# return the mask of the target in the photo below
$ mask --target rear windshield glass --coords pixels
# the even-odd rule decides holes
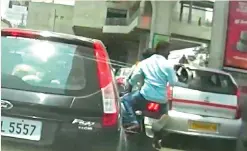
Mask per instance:
[[[233,82],[230,76],[228,75],[213,72],[198,70],[190,70],[193,74],[192,73],[193,77],[192,80],[187,83],[189,88],[192,89],[208,92],[225,94],[229,94],[233,95],[236,94],[236,86]]]
[[[1,37],[1,41],[2,61],[2,68],[1,73],[2,79],[2,87],[6,88],[30,91],[39,92],[67,95],[87,95],[96,91],[97,90],[96,83],[89,86],[89,82],[93,82],[97,81],[96,72],[96,65],[94,56],[92,48],[87,47],[49,41],[16,37]],[[91,68],[87,68],[88,65]]]

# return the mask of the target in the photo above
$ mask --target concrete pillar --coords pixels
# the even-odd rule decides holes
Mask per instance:
[[[189,24],[191,24],[192,20],[192,12],[193,8],[192,10],[193,2],[194,1],[190,1],[189,8],[188,21]]]
[[[171,19],[172,15],[171,16],[174,7],[176,3],[176,1],[151,1],[152,3],[152,11],[153,9],[152,16],[152,22],[150,32],[150,37],[149,46],[151,49],[153,42],[154,34],[157,34],[169,36],[171,35],[170,28]]]
[[[139,61],[142,57],[142,52],[147,48],[152,48],[153,44],[154,35],[157,34],[166,36],[170,37],[171,34],[170,29],[170,23],[172,15],[171,14],[176,3],[176,1],[151,1],[152,7],[152,21],[151,25],[150,32],[145,32],[144,30],[141,34],[140,32],[140,38],[138,56]],[[144,7],[144,3],[145,2],[141,3],[140,7]]]
[[[210,51],[209,60],[209,67],[218,69],[222,69],[224,60],[225,42],[226,40],[228,15],[229,3],[228,1],[215,1],[214,6],[213,24],[211,32],[212,32],[211,37]]]
[[[182,2],[180,5],[180,12],[179,21],[182,22],[183,18],[183,13],[184,7]]]
[[[149,47],[150,32],[146,32],[144,31],[141,33],[140,34],[139,40],[140,39],[139,43],[138,56],[138,60],[141,60],[142,58],[142,52]]]

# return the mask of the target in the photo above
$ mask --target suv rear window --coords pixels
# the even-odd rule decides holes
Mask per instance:
[[[44,40],[33,39],[17,37],[1,37],[2,63],[2,68],[1,72],[2,78],[2,87],[5,88],[15,89],[29,91],[57,94],[66,95],[88,95],[99,90],[97,76],[96,63],[93,48],[66,43],[62,43]]]
[[[233,95],[236,94],[236,90],[237,88],[235,84],[233,82],[230,76],[225,74],[217,73],[208,71],[200,70],[189,70],[191,71],[193,76],[192,80],[187,83],[189,88],[201,91],[216,93],[227,94]]]

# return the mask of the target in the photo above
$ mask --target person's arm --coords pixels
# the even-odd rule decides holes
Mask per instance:
[[[133,86],[137,84],[139,82],[141,81],[139,80],[143,78],[143,70],[142,72],[141,68],[136,68],[134,72],[133,72],[131,77],[130,78],[128,82]]]
[[[128,87],[125,89],[129,92],[131,92],[133,86],[137,85],[138,82],[140,82],[140,80],[144,79],[143,73],[141,69],[142,68],[136,67],[134,71],[132,73],[131,77],[128,79],[126,87]]]
[[[187,85],[183,83],[179,82],[175,71],[173,68],[167,68],[167,78],[170,86],[175,86],[186,87]]]
[[[132,91],[132,86],[129,82],[129,81],[131,78],[134,71],[137,66],[138,65],[133,65],[131,69],[131,71],[127,77],[125,81],[125,91],[130,92]]]
[[[178,79],[176,75],[176,73],[174,69],[170,67],[169,66],[166,70],[167,74],[167,79],[170,86],[174,86],[178,81]]]

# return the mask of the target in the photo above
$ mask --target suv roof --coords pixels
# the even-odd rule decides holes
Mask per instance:
[[[2,31],[0,32],[14,32],[28,34],[39,35],[43,36],[42,35],[46,37],[53,37],[60,38],[68,40],[79,40],[85,42],[92,43],[96,41],[100,41],[101,40],[95,39],[79,36],[69,34],[53,32],[49,31],[45,31],[29,29],[12,28],[5,28],[0,30]]]

